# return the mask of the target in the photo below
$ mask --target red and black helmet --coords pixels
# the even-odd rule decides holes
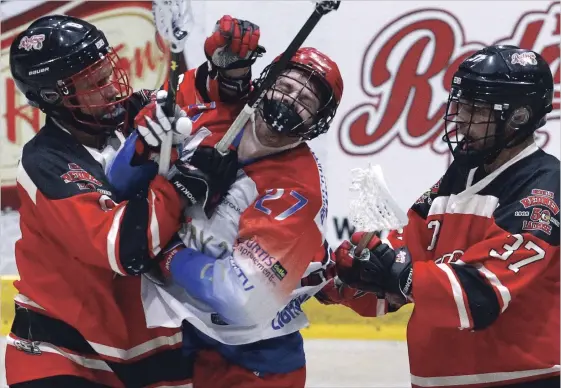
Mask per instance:
[[[271,129],[291,136],[300,137],[306,140],[310,140],[327,131],[339,105],[343,94],[343,80],[337,64],[325,54],[314,48],[306,47],[299,49],[288,63],[287,70],[282,73],[270,89],[274,94],[268,93],[265,97],[259,109],[263,117]],[[298,97],[304,88],[310,88],[312,84],[318,90],[319,108],[314,112],[309,112],[309,120],[290,120],[290,114],[272,104],[272,96],[281,95],[286,107],[294,107],[298,101]],[[291,96],[279,86],[284,77],[290,78],[291,70],[297,70],[307,77],[305,82],[299,82],[302,88]],[[272,65],[280,59],[279,55],[262,73],[260,78],[257,82],[264,79]],[[281,125],[273,125],[278,122],[280,117]]]

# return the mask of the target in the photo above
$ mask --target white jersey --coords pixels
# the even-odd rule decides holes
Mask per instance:
[[[206,304],[192,297],[179,285],[161,286],[143,278],[143,300],[148,327],[180,327],[183,320],[187,320],[203,333],[225,344],[244,344],[292,333],[309,325],[301,306],[328,282],[313,286],[301,287],[301,279],[312,273],[324,271],[329,262],[329,253],[325,243],[323,231],[327,213],[327,196],[326,183],[317,160],[305,143],[292,150],[255,161],[239,170],[237,179],[211,218],[207,219],[201,207],[197,206],[188,209],[186,222],[179,233],[185,245],[215,258],[220,265],[214,265],[213,287],[236,290],[233,306],[243,306],[244,314],[250,315],[249,324],[226,324],[222,318]],[[209,142],[212,134],[204,127],[189,144],[190,148]],[[237,288],[227,285],[234,282]]]

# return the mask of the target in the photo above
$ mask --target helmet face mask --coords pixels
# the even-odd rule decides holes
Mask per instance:
[[[314,72],[305,71],[297,68],[292,68],[283,72],[267,92],[259,108],[259,112],[268,125],[270,130],[291,137],[297,137],[307,140],[313,138],[318,130],[318,124],[322,116],[332,99],[327,89],[316,78]]]
[[[335,114],[341,98],[343,89],[343,82],[339,70],[334,62],[316,49],[310,48],[301,48],[289,62],[287,70],[281,73],[275,82],[266,93],[258,109],[258,113],[263,119],[271,133],[289,138],[299,138],[303,140],[310,140],[327,131]],[[278,58],[273,63],[265,68],[257,82],[262,82]]]
[[[455,159],[470,165],[477,165],[483,162],[487,156],[495,153],[497,148],[501,143],[504,137],[503,127],[500,121],[500,111],[496,111],[493,104],[480,100],[462,97],[461,89],[453,88],[450,94],[445,117],[445,134],[443,138],[448,144]]]
[[[448,145],[456,162],[461,165],[470,168],[493,163],[503,150],[517,146],[532,137],[534,131],[545,124],[545,115],[551,111],[553,94],[553,78],[548,64],[536,53],[513,46],[491,46],[477,52],[465,60],[454,75],[444,118],[445,123],[443,139]],[[520,58],[528,58],[523,62]]]
[[[94,128],[114,129],[124,122],[126,113],[123,104],[133,92],[128,77],[124,70],[118,66],[119,58],[113,50],[109,49],[107,54],[99,60],[73,76],[57,82],[58,93],[61,97],[61,105],[71,113],[75,122]]]

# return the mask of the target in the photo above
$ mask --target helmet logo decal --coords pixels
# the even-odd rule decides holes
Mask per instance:
[[[47,72],[51,69],[48,67],[44,67],[44,68],[32,70],[28,73],[29,76],[42,74]]]
[[[73,27],[78,29],[82,29],[83,27],[83,26],[77,23],[72,22],[68,22],[63,26],[66,27]]]
[[[24,36],[21,40],[18,47],[20,49],[25,49],[26,51],[35,50],[41,50],[43,47],[43,41],[45,40],[45,36],[44,34],[40,34],[38,35],[34,35],[30,37]]]
[[[537,60],[535,54],[532,52],[525,52],[523,53],[514,53],[511,58],[511,64],[518,64],[522,66],[531,65],[537,65]]]

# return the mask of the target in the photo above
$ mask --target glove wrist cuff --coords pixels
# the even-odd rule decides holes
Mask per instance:
[[[249,91],[250,91],[251,79],[252,74],[250,69],[247,73],[240,77],[230,77],[223,72],[225,71],[219,70],[216,77],[219,84],[219,93],[222,100],[226,102],[232,101],[236,101],[248,95]]]
[[[402,295],[407,299],[409,299],[412,293],[413,283],[413,270],[414,269],[410,268],[409,269],[403,272],[399,280],[399,289]]]
[[[225,66],[221,66],[217,64],[213,57],[205,53],[208,62],[213,70],[218,71],[231,70],[243,68],[250,67],[256,62],[257,56],[253,55],[246,59],[239,59]]]

